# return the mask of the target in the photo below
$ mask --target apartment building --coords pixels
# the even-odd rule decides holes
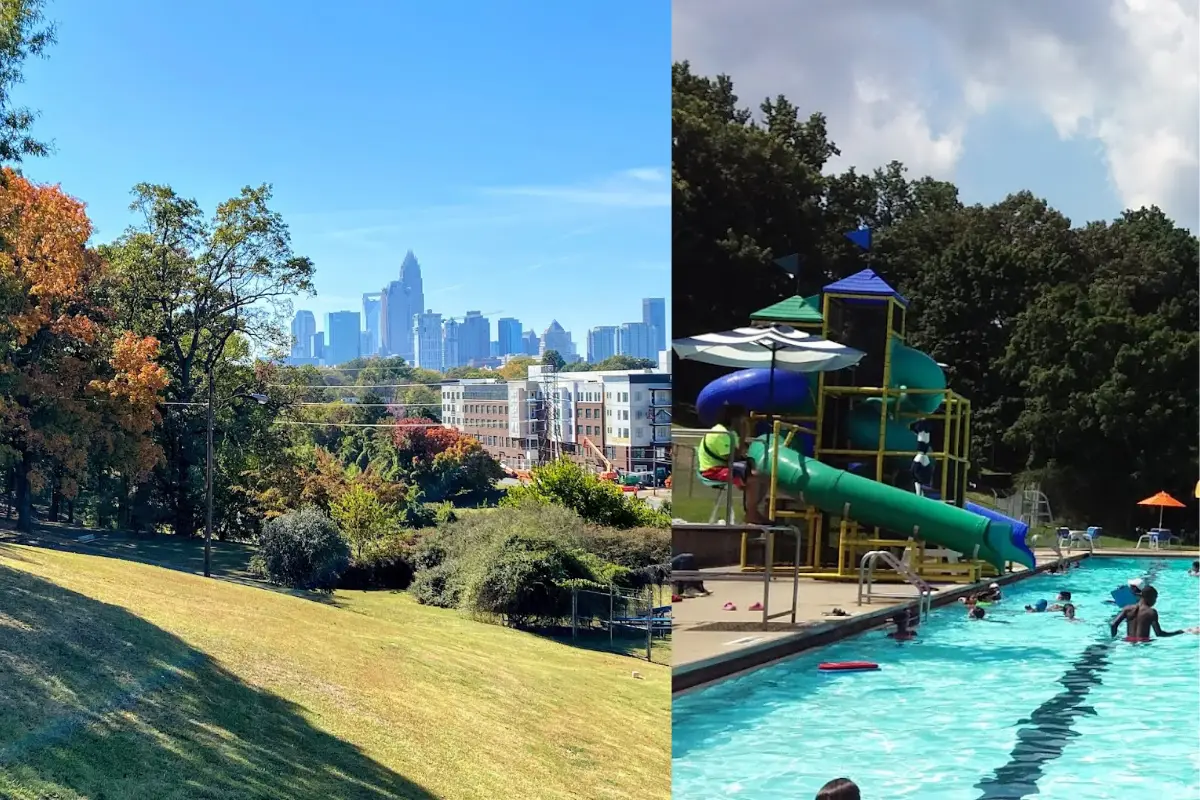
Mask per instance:
[[[670,427],[671,375],[652,371],[548,372],[541,365],[530,366],[527,379],[505,382],[489,379],[468,379],[446,382],[442,387],[443,423],[476,437],[503,464],[512,469],[525,469],[537,464],[541,455],[563,456],[597,470],[607,466],[626,471],[647,471],[670,463]]]

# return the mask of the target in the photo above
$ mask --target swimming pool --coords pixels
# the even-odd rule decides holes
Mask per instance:
[[[1116,608],[1103,602],[1120,583],[1152,573],[1164,630],[1200,625],[1200,579],[1187,576],[1190,559],[1092,558],[1068,575],[1042,575],[1006,587],[1003,603],[987,609],[989,620],[968,621],[960,603],[934,611],[915,641],[897,643],[876,630],[674,699],[673,706],[673,799],[708,800],[719,798],[807,800],[833,777],[849,777],[861,786],[863,798],[931,800],[1105,800],[1134,797],[1200,800],[1200,707],[1200,637],[1188,634],[1139,646],[1108,638],[1107,626]],[[1022,608],[1042,597],[1052,602],[1059,589],[1070,589],[1081,622],[1069,623],[1058,613],[1026,614]],[[816,672],[820,661],[877,661],[880,671],[830,675]]]

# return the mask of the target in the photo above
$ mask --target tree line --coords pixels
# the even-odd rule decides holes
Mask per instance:
[[[868,265],[909,299],[908,340],[947,366],[947,382],[973,402],[972,452],[976,479],[987,473],[1012,473],[1014,481],[1039,480],[1060,516],[1122,529],[1139,523],[1134,503],[1161,489],[1189,499],[1198,474],[1200,355],[1197,237],[1154,207],[1126,210],[1116,219],[1075,224],[1042,198],[1022,190],[989,205],[963,203],[953,182],[910,176],[901,163],[831,174],[826,165],[839,152],[820,113],[804,114],[783,95],[762,101],[756,113],[741,104],[729,76],[698,76],[685,61],[673,67],[673,336],[680,337],[746,325],[751,313],[793,293],[809,294],[864,267],[863,255],[843,234],[864,225],[874,230]],[[714,372],[684,361],[675,365],[676,397],[694,397]],[[772,260],[795,253],[802,264],[798,280],[790,279]],[[688,408],[680,407],[678,421],[688,422]]]

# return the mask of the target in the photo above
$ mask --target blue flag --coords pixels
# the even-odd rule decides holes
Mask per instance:
[[[870,228],[862,227],[846,233],[844,236],[864,251],[870,251],[872,240],[872,232]]]

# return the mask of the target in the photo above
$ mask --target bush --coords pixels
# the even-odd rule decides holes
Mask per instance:
[[[624,529],[642,526],[669,528],[671,518],[634,495],[623,492],[620,487],[600,479],[569,460],[562,458],[552,464],[533,469],[530,483],[509,489],[501,505],[516,506],[529,502],[558,505],[573,511],[585,521],[597,525]]]
[[[578,538],[582,548],[605,561],[631,569],[637,569],[652,565],[669,563],[671,556],[671,533],[669,529],[650,527],[641,527],[625,530],[590,526],[579,533]]]
[[[578,515],[564,508],[531,502],[515,507],[505,507],[483,514],[472,514],[429,533],[416,549],[413,560],[418,570],[409,591],[423,604],[460,609],[472,613],[502,616],[510,625],[523,626],[550,624],[570,617],[570,586],[580,584],[600,584],[628,579],[628,570],[585,551],[579,535],[586,526]]]
[[[366,546],[360,556],[356,555],[338,582],[338,587],[346,589],[380,589],[403,590],[410,586],[416,571],[415,557],[418,545],[413,531],[390,534]]]
[[[252,563],[252,569],[272,583],[296,588],[330,591],[337,586],[339,576],[346,570],[351,558],[348,543],[331,520],[316,508],[308,508],[281,515],[265,524],[259,538],[259,550]]]

